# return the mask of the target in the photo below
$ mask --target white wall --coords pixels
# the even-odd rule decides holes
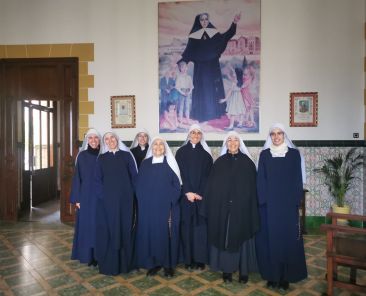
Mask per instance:
[[[365,0],[262,0],[261,8],[262,32],[261,79],[260,109],[261,114],[260,133],[244,135],[247,140],[261,140],[265,138],[269,126],[274,122],[282,122],[287,126],[289,121],[289,92],[315,91],[319,93],[319,123],[317,128],[288,128],[289,136],[297,140],[351,140],[353,132],[358,132],[363,140],[364,107],[363,100],[364,78],[363,62],[365,53],[364,44]],[[90,117],[90,124],[103,132],[110,129],[110,95],[136,95],[137,103],[137,128],[146,127],[153,135],[158,132],[158,0],[0,0],[0,44],[80,43],[88,42],[95,43],[95,62],[89,65],[90,73],[95,75],[95,87],[89,94],[91,99],[95,101],[95,115]],[[117,129],[124,140],[131,140],[137,129]],[[167,134],[167,140],[180,140],[186,137],[182,134]],[[210,140],[219,140],[223,138],[223,134],[210,134],[206,136]]]

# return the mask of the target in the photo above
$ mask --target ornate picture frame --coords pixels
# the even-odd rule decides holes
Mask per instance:
[[[291,92],[290,95],[290,127],[316,127],[318,124],[318,92]]]
[[[135,95],[127,95],[125,96],[111,96],[111,124],[112,128],[136,128],[135,100]]]
[[[159,93],[159,133],[182,133],[186,134],[193,123],[199,123],[204,133],[224,133],[231,128],[240,133],[259,133],[261,120],[260,103],[261,61],[261,0],[203,0],[199,1],[158,1],[158,15]],[[237,100],[236,108],[231,102],[235,99],[237,91],[230,91],[234,80],[244,81],[240,94],[243,100]],[[207,19],[211,32],[209,37],[198,20],[201,16]],[[230,112],[226,112],[226,107],[231,104]],[[200,57],[205,52],[205,58]],[[232,26],[234,21],[236,25]]]

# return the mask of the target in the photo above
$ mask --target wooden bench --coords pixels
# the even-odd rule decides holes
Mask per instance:
[[[327,290],[327,295],[333,295],[333,288],[337,287],[354,292],[362,292],[366,293],[366,286],[359,285],[356,280],[357,274],[357,269],[362,269],[366,270],[366,229],[357,227],[337,225],[337,218],[345,219],[353,221],[358,221],[362,223],[366,222],[366,216],[346,214],[339,214],[331,212],[327,214],[327,218],[331,218],[331,224],[325,224],[321,225],[320,229],[326,232],[326,237],[327,247],[326,251],[327,265],[327,281],[328,285]],[[338,265],[350,267],[350,278],[349,282],[339,281],[337,275],[337,269]]]

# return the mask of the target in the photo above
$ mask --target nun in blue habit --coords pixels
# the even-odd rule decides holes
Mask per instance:
[[[307,271],[304,250],[303,237],[302,239],[299,217],[299,207],[303,194],[303,183],[305,183],[305,168],[303,159],[298,150],[288,137],[282,124],[275,124],[270,128],[268,137],[259,158],[257,183],[259,204],[261,223],[261,228],[256,237],[256,245],[259,267],[262,278],[267,280],[267,286],[273,288],[279,288],[286,291],[289,287],[289,283],[300,281],[307,277]]]
[[[134,182],[137,175],[137,166],[132,154],[115,133],[109,132],[103,136],[103,153],[98,157],[95,177],[97,202],[96,221],[96,255],[99,267],[99,272],[108,275],[115,275],[128,272],[135,267],[132,254],[134,245],[133,244],[132,225],[133,215]]]
[[[215,271],[223,271],[223,282],[232,282],[232,274],[239,270],[239,283],[247,283],[249,272],[254,272],[258,271],[255,248],[255,234],[259,228],[259,216],[257,204],[256,175],[256,167],[244,143],[236,131],[229,132],[224,140],[221,151],[221,155],[214,163],[207,184],[203,208],[206,212],[208,228],[208,240],[210,248],[210,268]]]
[[[94,250],[95,248],[95,221],[96,201],[94,193],[94,180],[96,161],[100,151],[100,145],[101,135],[94,129],[89,129],[86,134],[80,151],[77,156],[74,173],[72,181],[72,185],[70,197],[70,202],[76,206],[76,216],[74,236],[71,259],[80,261],[89,265],[96,265]]]
[[[187,269],[204,269],[208,261],[207,225],[206,218],[201,215],[200,210],[204,196],[204,192],[213,162],[212,153],[205,140],[201,126],[194,124],[190,127],[186,142],[176,151],[176,159],[180,169],[183,184],[182,189],[180,202],[181,210],[181,241],[183,260]]]
[[[145,158],[149,147],[151,143],[151,138],[147,130],[143,128],[138,131],[130,147],[130,150],[134,157],[138,168],[139,168],[142,162]],[[138,207],[137,203],[136,194],[135,194],[133,206],[133,236],[134,234],[133,240],[135,241],[136,230],[138,213]],[[136,250],[134,247],[133,254],[134,262],[136,262]]]
[[[155,137],[147,153],[145,160],[141,164],[137,180],[136,191],[139,212],[138,217],[136,241],[137,266],[143,268],[147,269],[147,276],[154,276],[163,266],[165,277],[172,277],[174,274],[174,269],[178,262],[179,244],[179,232],[180,214],[179,201],[181,189],[181,179],[178,165],[168,145],[164,139],[160,137]]]

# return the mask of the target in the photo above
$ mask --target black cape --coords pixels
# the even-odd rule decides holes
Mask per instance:
[[[148,143],[143,151],[142,149],[141,151],[141,147],[138,145],[135,147],[131,149],[131,151],[136,161],[137,167],[139,168],[146,155],[147,151],[149,147]]]
[[[204,149],[201,143],[197,143],[194,149],[190,141],[187,144],[177,150],[176,154],[176,158],[181,174],[183,185],[182,189],[181,210],[182,208],[181,217],[182,221],[189,221],[191,216],[196,215],[199,213],[202,201],[196,201],[192,203],[188,201],[185,195],[188,192],[196,193],[203,196],[209,175],[213,162],[211,155],[206,151]]]
[[[193,203],[188,200],[186,196],[187,192],[197,193],[204,198],[204,191],[213,162],[211,155],[204,149],[201,143],[197,143],[194,149],[190,142],[178,149],[176,153],[176,159],[180,170],[183,183],[182,194],[180,201],[181,215],[181,237],[183,257],[185,264],[200,263],[208,263],[207,227],[205,218],[200,213],[200,209],[202,205],[202,201],[197,200]]]
[[[219,249],[234,252],[238,251],[244,242],[252,237],[259,228],[259,218],[257,202],[256,177],[256,167],[250,158],[241,152],[234,155],[227,153],[216,160],[213,166],[209,177],[204,202],[204,210],[207,217],[208,227],[208,239],[209,243]]]

